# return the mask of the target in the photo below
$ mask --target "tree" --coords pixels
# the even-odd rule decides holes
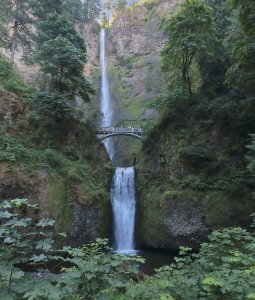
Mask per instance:
[[[1,1],[0,18],[0,47],[3,45],[7,46],[8,36],[8,18],[11,8],[11,1],[9,0],[3,0]]]
[[[97,20],[99,18],[101,10],[101,1],[99,0],[84,0],[83,3],[83,18],[85,22],[89,22]]]
[[[31,52],[33,44],[33,40],[34,36],[32,26],[31,7],[29,1],[23,0],[1,0],[0,21],[0,39],[3,44],[7,47],[11,47],[11,59],[14,60],[15,52],[18,46],[20,46],[23,48],[23,52]]]
[[[126,8],[127,4],[127,0],[116,0],[115,5],[114,3],[114,8],[116,12],[124,12]],[[135,3],[135,2],[134,0],[133,3],[133,7]]]
[[[106,0],[104,6],[105,9],[107,13],[108,27],[109,29],[110,25],[110,14],[112,7],[112,0]]]
[[[105,28],[108,26],[108,21],[107,14],[104,12],[103,11],[101,18],[101,25],[104,29]]]
[[[228,91],[224,83],[225,81],[225,75],[230,65],[231,47],[231,39],[232,39],[230,30],[232,21],[234,16],[233,11],[226,0],[206,0],[206,2],[211,9],[213,20],[213,26],[214,32],[207,37],[207,44],[210,52],[207,51],[200,54],[198,62],[202,80],[202,88],[203,92],[209,96],[213,97],[220,94],[225,91]],[[226,40],[229,41],[227,44]]]
[[[83,68],[86,61],[86,48],[83,40],[75,30],[73,23],[69,19],[62,15],[55,14],[48,15],[47,19],[39,24],[39,34],[37,40],[38,44],[38,48],[35,54],[35,58],[41,67],[41,69],[48,77],[49,81],[48,88],[51,92],[56,91],[72,99],[76,96],[80,96],[85,101],[89,101],[89,94],[92,93],[92,89],[86,80],[83,74]]]
[[[32,23],[32,19],[30,15],[30,6],[28,2],[29,1],[21,0],[16,0],[13,2],[12,21],[12,25],[9,30],[13,31],[12,32],[11,43],[11,57],[12,61],[14,59],[15,51],[18,45],[22,45],[23,51],[31,51],[33,42],[33,33],[31,25]]]
[[[49,0],[45,0],[41,1],[37,0],[29,0],[30,5],[32,8],[33,16],[37,19],[37,23],[38,21],[42,21],[46,19],[48,14],[52,14],[55,13],[59,14],[63,13],[63,0],[53,0],[55,1]]]
[[[254,61],[255,53],[255,13],[254,15],[255,7],[255,2],[252,0],[232,0],[232,4],[234,8],[238,9],[238,14],[239,24],[243,34],[241,38],[235,43],[233,51],[233,55],[234,63],[227,73],[227,79],[228,83],[234,86],[239,86],[239,88],[243,88],[248,95],[253,95],[255,91],[255,59]]]
[[[208,37],[212,35],[213,31],[211,10],[200,0],[187,0],[181,7],[178,13],[169,20],[166,25],[165,30],[168,36],[168,41],[166,46],[162,53],[164,66],[164,70],[168,72],[170,71],[177,70],[180,74],[184,89],[188,89],[189,94],[192,95],[192,80],[190,72],[192,65],[196,62],[198,62],[198,56],[206,52],[211,52],[207,45]]]

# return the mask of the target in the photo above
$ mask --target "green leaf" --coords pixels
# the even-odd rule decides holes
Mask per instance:
[[[9,211],[0,211],[0,218],[3,218],[8,219],[14,216],[13,214],[8,212]]]
[[[30,260],[34,262],[39,262],[46,261],[47,260],[47,256],[46,256],[43,254],[42,254],[38,256],[37,255],[33,255]]]
[[[49,250],[52,249],[53,244],[53,240],[49,238],[46,239],[42,240],[41,240],[37,243],[36,248],[37,249],[45,250]]]
[[[38,227],[44,227],[42,228],[46,227],[50,227],[54,226],[55,222],[55,221],[49,218],[43,218],[45,219],[41,219],[37,224]]]
[[[203,283],[203,284],[211,286],[220,286],[223,284],[214,278],[212,277],[207,277],[202,281]]]
[[[12,244],[16,242],[16,240],[10,237],[8,237],[4,239],[4,243],[8,244]]]

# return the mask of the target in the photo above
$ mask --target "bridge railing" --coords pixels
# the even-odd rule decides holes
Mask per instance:
[[[98,128],[97,130],[97,134],[102,134],[119,133],[132,133],[142,135],[144,132],[142,128],[131,127],[117,126],[119,127],[113,126],[111,127],[106,127]]]

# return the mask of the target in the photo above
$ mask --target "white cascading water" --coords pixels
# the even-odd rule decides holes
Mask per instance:
[[[102,127],[108,127],[112,125],[112,117],[113,113],[111,100],[110,95],[108,79],[107,74],[106,48],[106,32],[104,28],[101,30],[100,37],[100,54],[101,72],[102,76],[101,83],[101,111],[103,115],[102,124],[101,122]],[[110,140],[112,139],[108,139],[104,141],[104,144],[106,148],[111,160],[113,159],[114,153],[114,147],[113,142]]]
[[[114,176],[112,185],[111,194],[111,198],[113,211],[114,223],[114,229],[115,251],[123,253],[130,253],[134,251],[134,238],[135,216],[135,171],[133,167],[127,168],[117,168]]]
[[[127,168],[116,168],[111,190],[111,199],[113,211],[114,225],[114,238],[117,252],[126,253],[130,253],[134,251],[134,237],[135,215],[135,171],[133,167]],[[111,100],[107,75],[106,46],[106,34],[105,29],[102,29],[100,36],[100,49],[101,47],[100,56],[102,77],[101,90],[101,109],[103,116],[102,127],[107,127],[112,125],[113,117],[113,108]],[[114,145],[110,138],[104,142],[107,151],[112,161],[114,154]]]

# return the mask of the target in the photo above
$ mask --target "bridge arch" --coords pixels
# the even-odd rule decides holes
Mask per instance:
[[[130,136],[138,139],[142,139],[143,137],[134,133],[126,133],[122,132],[124,133],[112,133],[105,135],[101,135],[103,136],[98,135],[99,139],[102,141],[111,137],[116,136]]]
[[[98,138],[102,141],[108,138],[115,136],[128,136],[133,137],[138,139],[142,139],[143,137],[143,129],[139,128],[125,127],[122,126],[118,127],[109,127],[99,128],[96,133]]]

